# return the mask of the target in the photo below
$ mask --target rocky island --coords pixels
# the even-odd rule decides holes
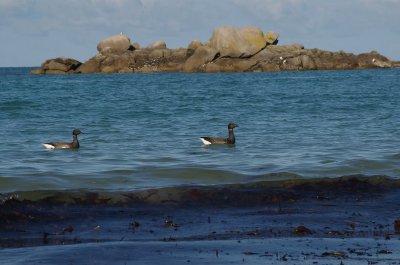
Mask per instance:
[[[234,28],[229,26],[225,26],[214,30],[208,43],[203,43],[194,39],[186,48],[169,49],[164,41],[157,41],[142,49],[137,42],[131,43],[129,36],[121,34],[109,37],[101,41],[97,46],[98,53],[87,61],[82,63],[74,59],[61,57],[45,61],[40,68],[31,72],[35,74],[103,73],[142,73],[165,72],[260,72],[294,70],[337,70],[400,67],[400,62],[392,61],[375,51],[357,55],[343,51],[333,52],[316,49],[306,49],[302,44],[278,45],[279,34],[271,31],[265,34],[257,27]]]

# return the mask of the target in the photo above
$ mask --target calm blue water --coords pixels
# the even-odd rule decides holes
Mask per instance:
[[[336,177],[353,174],[380,174],[400,179],[400,69],[384,70],[214,74],[189,74],[47,75],[31,75],[29,68],[0,68],[0,192],[76,189],[105,190],[130,190],[191,184],[207,185],[290,178],[296,175],[307,178],[324,177]],[[227,124],[232,121],[240,125],[235,130],[236,146],[205,147],[199,140],[200,136],[227,136]],[[78,151],[51,151],[43,149],[42,143],[50,141],[71,141],[74,127],[86,133],[79,136],[81,147]],[[285,171],[292,174],[273,174]]]

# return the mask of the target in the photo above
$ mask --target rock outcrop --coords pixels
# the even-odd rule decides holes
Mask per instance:
[[[302,70],[339,70],[356,69],[400,67],[400,62],[394,62],[374,51],[358,55],[341,51],[333,52],[316,49],[305,49],[302,44],[282,45],[277,45],[279,34],[272,32],[268,32],[264,35],[262,31],[255,27],[240,28],[225,27],[216,29],[213,33],[209,43],[203,43],[199,41],[192,41],[187,48],[169,49],[164,41],[157,41],[142,49],[138,43],[131,44],[129,37],[122,35],[112,36],[100,42],[98,46],[99,53],[83,63],[70,58],[57,58],[45,61],[40,68],[31,72],[35,74],[97,73],[121,73],[172,72],[248,72]]]

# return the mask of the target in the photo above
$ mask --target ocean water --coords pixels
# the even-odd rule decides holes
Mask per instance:
[[[383,175],[396,179],[400,178],[400,69],[349,71],[312,71],[302,72],[197,74],[175,73],[146,74],[30,75],[30,68],[0,68],[0,193],[45,190],[131,191],[165,187],[192,185],[215,185],[299,178],[337,177],[358,174],[368,176]],[[235,129],[236,146],[202,146],[199,136],[227,137],[228,122],[235,122],[239,127]],[[85,133],[78,136],[82,148],[78,150],[44,150],[42,143],[53,141],[71,141],[74,127]]]

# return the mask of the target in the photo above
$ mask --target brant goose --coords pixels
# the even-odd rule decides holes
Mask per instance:
[[[233,130],[235,127],[239,127],[234,123],[229,123],[228,125],[229,137],[227,138],[223,138],[205,137],[200,137],[200,139],[203,143],[204,145],[217,144],[235,144],[235,138]]]
[[[47,149],[78,149],[80,145],[79,144],[77,136],[78,135],[81,133],[83,133],[78,129],[74,129],[72,135],[73,133],[73,140],[71,143],[67,142],[52,142],[43,144],[43,146]]]

